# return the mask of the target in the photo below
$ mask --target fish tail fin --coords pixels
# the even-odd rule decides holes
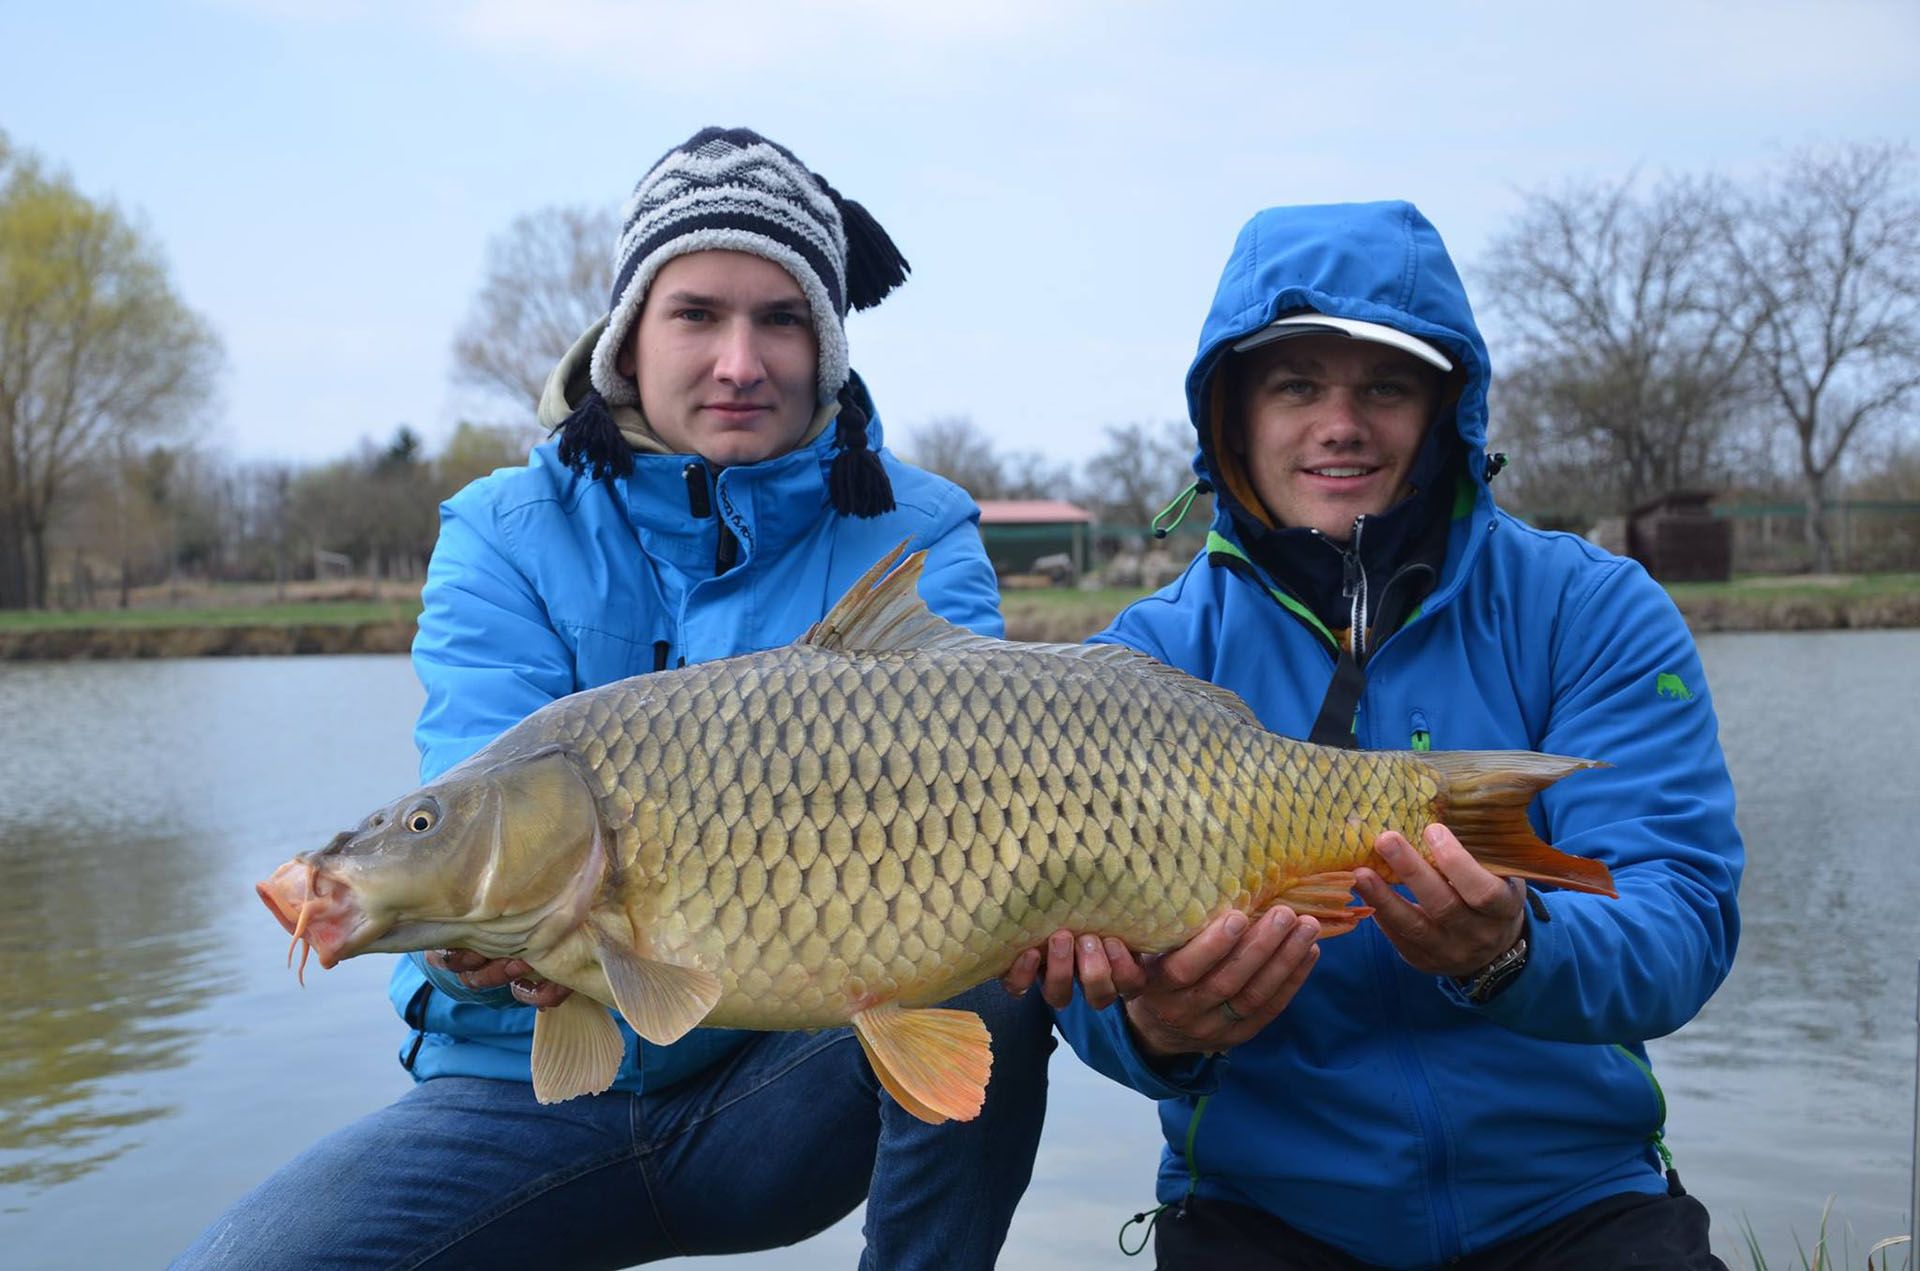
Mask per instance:
[[[1494,874],[1553,883],[1568,889],[1617,897],[1611,873],[1602,862],[1561,852],[1541,840],[1533,831],[1525,810],[1536,793],[1575,771],[1608,766],[1597,761],[1523,751],[1429,751],[1413,757],[1442,774],[1446,789],[1436,804],[1440,820],[1484,867]]]
[[[973,1119],[982,1109],[992,1064],[990,1036],[982,1019],[974,1012],[939,1008],[903,1008],[894,1003],[883,1003],[853,1014],[854,1031],[880,1083],[904,1109],[930,1124]]]

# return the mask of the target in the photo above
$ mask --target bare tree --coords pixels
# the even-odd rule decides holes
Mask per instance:
[[[1642,197],[1631,176],[1615,185],[1583,185],[1529,196],[1515,224],[1493,242],[1483,270],[1493,311],[1503,323],[1500,357],[1507,386],[1497,427],[1572,453],[1590,456],[1592,483],[1614,478],[1611,496],[1629,507],[1648,496],[1700,481],[1714,469],[1720,436],[1752,399],[1747,359],[1753,341],[1756,305],[1730,286],[1727,252],[1732,230],[1732,193],[1716,180],[1669,180]]]
[[[209,398],[221,351],[215,335],[173,292],[158,248],[111,204],[90,201],[62,174],[50,174],[34,155],[0,146],[0,607],[44,607],[48,579],[47,534],[58,509],[85,477],[112,469],[111,441],[159,433],[202,406]]]
[[[575,207],[550,207],[517,218],[489,243],[485,279],[454,342],[455,381],[489,390],[522,409],[536,407],[548,374],[577,337],[608,312],[618,220],[615,212]]]
[[[1077,487],[1070,467],[1037,451],[999,451],[981,429],[966,416],[949,416],[935,419],[909,432],[901,452],[911,462],[948,478],[968,491],[977,500],[1074,499]]]
[[[1833,570],[1834,550],[1826,518],[1829,481],[1851,445],[1874,428],[1908,419],[1920,396],[1920,200],[1914,192],[1912,153],[1904,146],[1872,143],[1831,152],[1803,151],[1790,159],[1781,175],[1752,200],[1738,243],[1739,281],[1763,302],[1756,357],[1771,405],[1793,432],[1807,507],[1806,528],[1817,571]]]
[[[1167,420],[1154,425],[1141,422],[1105,426],[1106,445],[1086,463],[1085,494],[1099,520],[1108,525],[1143,529],[1192,481],[1191,462],[1197,446],[1194,430],[1185,420]],[[1205,509],[1188,510],[1191,517]]]

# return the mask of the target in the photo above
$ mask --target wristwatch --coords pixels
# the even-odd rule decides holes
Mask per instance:
[[[1526,966],[1528,955],[1528,943],[1524,931],[1512,947],[1475,973],[1465,978],[1456,978],[1455,982],[1469,1001],[1475,1004],[1484,1004],[1490,1001],[1508,986]]]

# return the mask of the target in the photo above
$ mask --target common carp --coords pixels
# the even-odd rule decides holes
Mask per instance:
[[[1117,937],[1139,952],[1172,949],[1230,907],[1254,913],[1284,902],[1336,935],[1371,913],[1350,903],[1355,866],[1388,872],[1372,845],[1389,828],[1420,846],[1425,824],[1443,821],[1490,871],[1613,895],[1605,865],[1555,851],[1532,833],[1524,809],[1538,789],[1593,762],[1522,752],[1361,753],[1302,744],[1267,732],[1237,696],[1118,646],[1021,644],[976,636],[930,613],[915,590],[925,557],[894,551],[793,645],[622,681],[551,702],[452,770],[279,869],[256,889],[277,918],[326,968],[354,954],[459,947],[522,960],[576,994],[536,1017],[531,1066],[536,1097],[549,1102],[608,1088],[624,1052],[609,1006],[647,1040],[666,1045],[697,1026],[803,1030],[851,1023],[881,1083],[903,1106],[930,1123],[978,1114],[992,1064],[987,1031],[976,1014],[931,1006],[1004,971],[1018,954],[1060,928]]]

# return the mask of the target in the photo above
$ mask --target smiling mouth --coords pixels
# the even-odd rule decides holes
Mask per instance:
[[[1327,466],[1305,469],[1308,475],[1317,477],[1349,479],[1369,476],[1380,469],[1373,467],[1345,465],[1343,466]]]

